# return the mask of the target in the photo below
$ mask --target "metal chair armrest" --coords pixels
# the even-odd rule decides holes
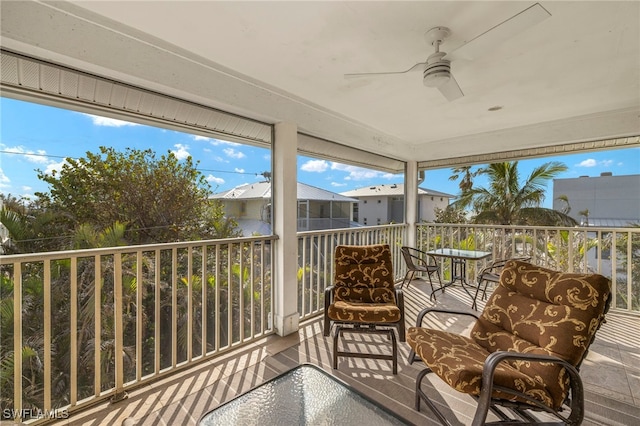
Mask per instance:
[[[328,310],[333,300],[333,294],[334,286],[330,286],[325,288],[324,293],[324,323],[323,336],[329,336],[331,327],[330,320],[328,316]]]
[[[406,342],[405,321],[404,296],[402,289],[395,289],[396,303],[400,311],[400,319],[398,327],[399,340],[402,342]]]
[[[474,317],[475,319],[479,319],[479,315],[476,311],[459,310],[440,308],[424,308],[418,313],[416,323],[416,327],[422,327],[422,322],[425,316],[430,313],[446,313]]]
[[[492,404],[492,396],[494,387],[502,392],[509,393],[527,399],[531,404],[544,411],[551,412],[550,408],[531,398],[526,395],[514,390],[498,386],[494,386],[493,382],[496,368],[502,361],[509,360],[522,360],[532,362],[549,363],[558,364],[565,368],[570,377],[571,399],[571,413],[566,419],[567,424],[576,425],[580,424],[584,416],[584,410],[583,403],[584,391],[582,382],[577,369],[570,363],[562,359],[555,356],[529,353],[522,353],[506,351],[498,351],[491,354],[486,358],[483,368],[481,391],[478,400],[478,405],[473,419],[472,426],[480,426],[485,425],[488,412]]]

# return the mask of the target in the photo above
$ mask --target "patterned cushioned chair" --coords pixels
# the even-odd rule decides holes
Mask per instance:
[[[405,342],[404,307],[402,290],[394,288],[394,276],[389,245],[381,245],[349,246],[343,245],[336,247],[334,262],[335,273],[333,285],[325,290],[324,336],[329,336],[332,326],[336,327],[333,342],[333,369],[337,368],[337,358],[341,356],[393,360],[393,374],[397,374],[397,346],[395,334],[396,328],[401,342]],[[345,332],[387,334],[392,342],[392,355],[338,351],[338,339]]]
[[[557,272],[521,261],[511,260],[505,265],[496,289],[489,299],[481,315],[460,311],[455,313],[471,315],[477,318],[469,337],[421,327],[424,316],[430,312],[448,312],[440,309],[424,309],[419,313],[416,327],[410,327],[407,332],[407,340],[412,349],[408,362],[421,359],[429,366],[419,374],[416,383],[416,409],[419,410],[421,399],[427,404],[443,424],[450,424],[421,389],[421,382],[428,373],[434,372],[450,386],[458,391],[475,396],[479,402],[472,425],[484,425],[489,409],[503,422],[509,421],[538,422],[530,410],[541,411],[552,414],[564,424],[577,425],[581,423],[584,415],[583,389],[578,370],[610,305],[611,295],[609,279],[597,274],[581,274]]]

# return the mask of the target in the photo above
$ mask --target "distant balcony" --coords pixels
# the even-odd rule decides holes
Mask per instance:
[[[20,407],[28,415],[57,409],[71,414],[71,423],[109,412],[127,413],[139,420],[143,412],[166,411],[168,406],[191,396],[191,402],[206,410],[300,362],[312,362],[330,370],[329,341],[321,336],[319,316],[323,309],[323,291],[333,280],[332,258],[335,245],[387,243],[391,246],[396,278],[401,280],[406,270],[399,251],[410,229],[405,224],[298,233],[298,311],[302,324],[298,334],[281,338],[274,335],[274,268],[272,246],[277,237],[246,238],[6,256],[2,256],[2,383],[0,387],[3,414]],[[588,361],[600,365],[602,360],[622,366],[621,379],[612,385],[597,378],[593,369],[582,372],[593,377],[590,390],[596,395],[624,402],[621,414],[640,405],[640,383],[636,355],[640,350],[635,331],[640,326],[637,276],[640,229],[506,227],[430,224],[417,226],[417,244],[424,249],[443,247],[468,248],[491,251],[494,257],[525,254],[531,256],[532,262],[570,271],[595,270],[614,279],[614,311],[598,335],[602,351],[594,350]],[[373,392],[382,405],[407,411],[407,418],[424,419],[422,414],[411,414],[412,389],[418,366],[404,366],[399,377],[392,377],[385,362],[342,361],[338,376]],[[419,308],[430,305],[424,282],[417,280],[407,292],[408,321],[411,325]],[[449,292],[437,302],[471,305],[464,292]],[[381,377],[401,388],[391,399],[378,389]],[[213,392],[211,385],[225,392],[209,396],[208,405],[192,399],[197,392]],[[150,391],[157,400],[141,411],[142,394]],[[173,386],[176,392],[157,394],[157,382]],[[466,269],[472,283],[482,262]],[[107,411],[101,414],[83,409],[97,404]],[[452,409],[468,417],[469,404]],[[444,280],[450,272],[447,262],[443,262]],[[455,325],[445,320],[443,327]]]

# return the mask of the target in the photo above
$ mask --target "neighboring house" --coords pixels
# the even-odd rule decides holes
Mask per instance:
[[[359,225],[351,220],[352,205],[358,200],[298,182],[297,187],[298,210],[297,231],[307,231],[325,229],[347,228]],[[256,183],[241,185],[230,190],[215,194],[211,198],[222,202],[226,216],[234,218],[242,230],[244,236],[271,234],[271,182],[264,181]]]
[[[364,226],[372,226],[390,223],[404,223],[404,184],[385,184],[365,187],[341,193],[341,195],[358,199],[358,203],[354,205],[353,220]],[[449,204],[449,200],[456,197],[454,195],[423,188],[418,188],[418,204],[417,221],[433,222],[435,218],[435,208],[445,209]]]
[[[577,178],[559,179],[553,179],[553,209],[562,210],[567,206],[559,197],[566,196],[571,209],[569,215],[583,226],[626,227],[634,223],[640,223],[640,175],[628,175],[614,176],[609,171],[596,177],[582,176]]]

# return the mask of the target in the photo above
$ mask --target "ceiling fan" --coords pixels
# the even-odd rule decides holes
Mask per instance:
[[[464,96],[451,71],[451,61],[460,58],[471,60],[490,52],[497,44],[506,40],[548,18],[552,15],[538,3],[535,4],[491,28],[449,53],[440,51],[440,45],[448,38],[451,33],[450,29],[446,27],[435,27],[428,30],[425,34],[426,40],[435,48],[435,52],[428,57],[425,62],[421,62],[404,71],[357,73],[345,74],[344,77],[348,79],[355,78],[388,75],[398,75],[420,70],[423,70],[423,82],[425,86],[439,89],[447,100],[452,101]]]

